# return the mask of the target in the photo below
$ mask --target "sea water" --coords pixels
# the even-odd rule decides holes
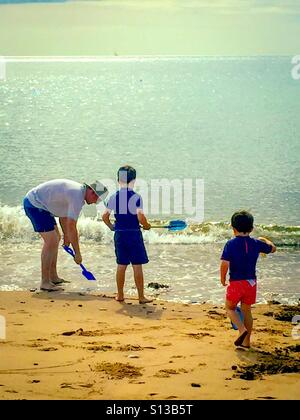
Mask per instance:
[[[191,222],[186,232],[176,233],[154,230],[144,234],[151,262],[145,267],[146,284],[153,281],[168,285],[160,295],[165,299],[195,302],[206,301],[221,302],[225,291],[219,283],[218,269],[220,254],[225,243],[232,235],[229,225],[231,213],[242,208],[249,210],[255,215],[256,229],[254,234],[267,236],[278,245],[278,253],[260,260],[258,264],[259,302],[274,296],[280,301],[293,302],[300,298],[299,265],[299,209],[299,182],[300,84],[291,77],[291,57],[122,57],[77,62],[7,62],[5,80],[0,80],[0,238],[0,290],[26,289],[39,285],[40,244],[21,208],[22,198],[27,191],[40,183],[53,178],[67,178],[82,182],[92,182],[96,179],[115,179],[117,168],[126,163],[135,167],[139,177],[147,183],[154,179],[204,179],[204,219],[202,223]],[[97,278],[92,290],[111,292],[115,290],[114,275],[115,266],[112,235],[100,221],[94,206],[86,207],[79,222],[84,262]],[[92,284],[80,276],[80,271],[69,256],[61,251],[59,258],[60,274],[72,281],[68,290],[86,290]],[[148,216],[158,219],[186,218],[186,214],[170,214]],[[128,276],[127,293],[135,293],[133,278]]]

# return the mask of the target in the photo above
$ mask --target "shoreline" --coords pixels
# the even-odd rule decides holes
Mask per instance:
[[[144,268],[145,284],[145,294],[164,301],[183,303],[199,303],[224,304],[225,290],[219,279],[219,260],[222,250],[222,244],[194,244],[188,245],[176,244],[152,243],[146,238],[146,246],[150,261]],[[109,237],[102,237],[108,243],[100,243],[96,239],[86,242],[83,238],[81,242],[84,265],[96,276],[97,282],[89,282],[82,276],[81,271],[70,257],[63,249],[59,250],[58,262],[59,276],[71,283],[66,284],[65,291],[74,292],[112,293],[116,292],[115,273],[116,269],[114,249]],[[258,287],[257,304],[265,304],[274,298],[284,304],[297,304],[300,296],[300,289],[297,274],[297,263],[299,259],[299,250],[290,250],[278,249],[278,253],[259,260],[257,268]],[[0,291],[28,291],[35,288],[39,291],[40,279],[40,265],[41,245],[40,238],[32,242],[27,242],[21,238],[19,244],[4,240],[0,248],[1,257],[0,282]],[[132,269],[129,269],[126,277],[125,292],[128,297],[136,295],[136,291]],[[181,238],[169,235],[171,240]],[[285,275],[285,281],[280,281]]]
[[[145,305],[139,305],[136,299],[127,298],[124,304],[116,302],[113,295],[96,295],[71,292],[59,293],[0,292],[0,314],[6,318],[6,341],[0,340],[1,355],[0,368],[0,399],[141,399],[145,400],[208,399],[299,399],[299,340],[294,340],[291,335],[293,326],[290,321],[275,319],[276,315],[284,307],[275,304],[254,306],[254,320],[253,347],[250,351],[233,347],[233,342],[236,336],[221,306],[207,304],[195,305],[158,301]],[[271,372],[252,371],[253,363],[259,366],[268,365],[262,359],[267,357]],[[282,357],[283,366],[289,366],[291,373],[274,374]],[[281,319],[290,319],[286,314]],[[295,313],[300,313],[298,305]]]

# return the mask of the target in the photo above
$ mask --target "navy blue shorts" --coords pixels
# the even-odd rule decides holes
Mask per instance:
[[[149,261],[145,247],[141,231],[116,231],[114,235],[115,251],[116,256],[117,264],[123,265],[127,265],[131,264],[135,265],[139,265],[148,263]]]
[[[23,202],[24,210],[29,219],[30,219],[33,226],[35,232],[49,232],[54,230],[56,225],[56,222],[54,216],[49,212],[45,210],[36,207],[31,204],[26,196]]]

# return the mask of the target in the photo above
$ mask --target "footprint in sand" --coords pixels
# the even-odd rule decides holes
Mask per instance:
[[[173,369],[161,369],[163,370],[159,370],[154,376],[156,377],[163,378],[167,378],[171,376],[172,375],[178,374],[179,372],[177,370]]]
[[[92,388],[94,384],[86,383],[88,384],[79,384],[80,387],[85,388]]]
[[[141,345],[136,345],[126,344],[128,345],[123,345],[118,347],[117,350],[120,351],[139,351],[143,350],[143,347],[139,346]]]
[[[48,347],[39,349],[37,350],[41,351],[48,351],[46,352],[51,351],[57,351],[58,349],[59,348],[51,347]]]
[[[111,347],[113,346],[107,345],[94,345],[92,346],[88,346],[87,349],[88,350],[96,352],[97,351],[106,351],[114,349]]]
[[[129,383],[136,384],[145,384],[145,381],[139,381],[132,379],[134,380],[129,380]]]
[[[34,343],[26,345],[25,346],[32,348],[36,348],[44,346],[42,345],[44,344],[34,342]]]
[[[204,333],[198,332],[200,333],[187,333],[186,335],[196,339],[200,339],[207,336],[212,337],[216,337],[213,335],[208,333]]]
[[[71,385],[73,384],[66,383],[63,383],[59,386],[62,388],[77,389]]]
[[[62,335],[67,336],[77,335],[78,336],[85,336],[89,337],[98,336],[102,336],[105,334],[124,334],[124,332],[123,330],[115,329],[107,329],[105,332],[102,330],[85,331],[81,328],[77,329],[79,330],[63,332]]]

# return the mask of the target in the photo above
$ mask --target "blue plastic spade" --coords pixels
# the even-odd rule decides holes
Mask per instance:
[[[240,307],[238,305],[235,310],[235,311],[239,316],[242,323],[244,320],[244,316],[242,312]],[[234,330],[238,330],[238,328],[232,321],[231,323],[232,327]]]
[[[80,264],[80,266],[82,269],[82,275],[88,280],[96,280],[96,279],[93,274],[86,269],[83,264]],[[64,250],[68,253],[74,258],[75,255],[72,249],[69,247],[65,245],[63,245]]]
[[[168,225],[162,226],[156,225],[158,226],[151,226],[151,228],[164,228],[169,230],[170,231],[179,231],[183,230],[187,227],[187,223],[185,221],[179,220],[172,220],[174,221],[170,221]]]

